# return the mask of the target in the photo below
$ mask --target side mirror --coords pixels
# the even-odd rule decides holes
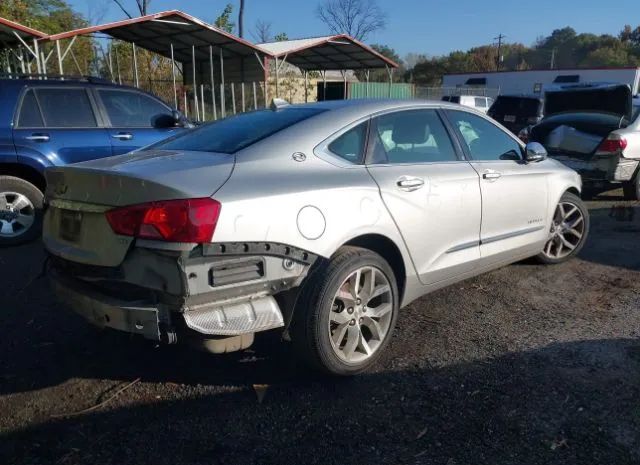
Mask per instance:
[[[181,112],[177,110],[173,110],[172,113],[173,119],[175,126],[187,128],[191,128],[194,127],[191,123]]]
[[[530,142],[526,144],[525,151],[525,159],[528,163],[544,161],[547,158],[548,154],[546,150],[540,143],[536,142]]]

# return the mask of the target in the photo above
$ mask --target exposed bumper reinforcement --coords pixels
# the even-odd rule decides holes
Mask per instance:
[[[238,302],[206,304],[191,308],[183,313],[187,327],[204,334],[234,336],[268,330],[284,326],[283,316],[275,299],[271,296],[265,296],[246,301]]]
[[[159,315],[159,310],[154,306],[135,305],[131,302],[123,302],[103,296],[92,295],[76,290],[62,279],[54,275],[50,277],[51,287],[59,299],[91,323],[99,327],[106,327],[129,333],[138,334],[152,340],[161,340],[161,335]]]

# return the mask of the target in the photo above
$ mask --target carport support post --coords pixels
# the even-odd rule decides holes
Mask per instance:
[[[170,46],[171,59],[172,69],[172,81],[173,83],[174,101],[175,108],[177,111],[178,107],[178,99],[177,95],[176,78],[176,70],[174,54],[174,50],[173,43],[171,43]]]
[[[246,111],[245,106],[245,84],[243,81],[241,84],[241,98],[242,108],[242,112],[244,112]]]
[[[192,79],[192,83],[194,96],[195,110],[196,120],[199,121],[200,119],[200,114],[198,102],[198,91],[196,77],[196,70],[195,49],[195,45],[192,45],[192,70],[193,74]]]
[[[393,77],[393,68],[391,68],[387,65],[385,65],[389,78],[389,84],[388,97],[390,98],[392,97]]]
[[[279,66],[278,57],[275,57],[275,82],[276,98],[279,98]]]
[[[257,110],[257,96],[256,87],[256,83],[254,80],[252,83],[253,96],[254,106],[254,110]]]
[[[235,83],[232,82],[231,85],[231,92],[232,102],[233,114],[235,115],[237,112],[236,108],[235,89]]]
[[[138,89],[139,87],[139,79],[137,63],[137,59],[136,48],[135,43],[132,42],[132,52],[134,68],[135,85]]]
[[[370,71],[368,68],[365,72],[366,82],[366,97],[369,98],[370,96]]]
[[[40,55],[39,51],[38,42],[36,39],[33,39],[34,49],[34,53],[33,53],[36,60],[36,65],[38,73],[38,74],[42,74]]]
[[[347,88],[347,79],[346,72],[345,70],[341,70],[341,72],[343,79],[343,99],[346,100],[347,98],[348,89]]]
[[[217,114],[216,103],[215,90],[214,73],[213,52],[213,48],[210,44],[209,48],[210,70],[211,89],[211,93],[213,110],[213,116],[214,120],[217,120]]]
[[[305,90],[304,88],[305,94],[305,103],[308,103],[308,72],[306,69],[304,72],[304,84]]]
[[[221,100],[221,112],[222,118],[226,117],[226,105],[225,92],[224,85],[225,87],[224,68],[224,59],[222,46],[219,50],[220,64],[221,82],[220,86]]]
[[[326,70],[324,70],[322,71],[323,83],[323,100],[326,101],[327,99],[326,93],[327,89]]]
[[[115,53],[116,69],[117,70],[118,82],[121,86],[122,84],[122,80],[120,70],[118,53],[117,52],[117,47],[114,46],[113,49]]]
[[[202,110],[202,121],[206,121],[206,116],[204,98],[204,85],[202,84],[200,84],[200,92],[201,98],[200,98]]]
[[[58,61],[59,74],[62,75],[60,76],[64,75],[63,66],[62,56],[61,54],[60,41],[56,39],[56,49]]]

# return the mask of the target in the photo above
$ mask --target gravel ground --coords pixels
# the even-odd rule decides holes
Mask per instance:
[[[579,259],[551,268],[525,261],[426,296],[402,311],[392,343],[381,362],[370,373],[351,379],[321,379],[296,364],[285,346],[259,345],[251,351],[223,356],[210,356],[179,347],[159,347],[118,334],[97,331],[55,303],[44,280],[29,281],[38,275],[43,257],[40,243],[0,251],[0,277],[4,289],[0,315],[0,463],[5,464],[142,464],[277,464],[535,464],[640,464],[640,205],[609,197],[588,203],[592,214],[592,234]],[[103,401],[133,381],[137,381],[101,407],[78,414]]]

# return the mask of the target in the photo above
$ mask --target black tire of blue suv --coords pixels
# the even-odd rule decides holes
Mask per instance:
[[[37,187],[25,180],[12,176],[0,176],[0,228],[5,228],[0,230],[0,246],[8,246],[22,244],[33,240],[40,236],[42,227],[43,207],[43,194]],[[19,214],[24,216],[23,218],[30,216],[32,221],[27,228],[15,222]],[[30,204],[22,207],[23,202],[16,202],[21,196],[27,199]],[[12,225],[9,233],[7,224]],[[16,205],[23,208],[17,209]]]
[[[623,192],[625,200],[640,200],[640,171],[638,171],[635,176],[633,180],[623,184]]]

